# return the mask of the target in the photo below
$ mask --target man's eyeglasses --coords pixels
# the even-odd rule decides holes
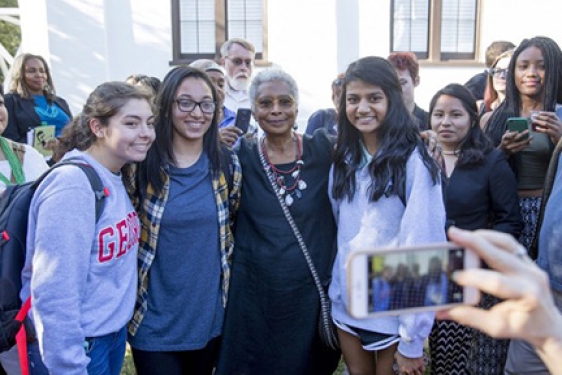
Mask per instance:
[[[229,60],[232,61],[233,64],[237,66],[244,64],[248,67],[251,67],[253,64],[254,63],[252,59],[231,58],[228,57],[225,57]]]
[[[499,77],[503,75],[505,76],[503,77],[507,76],[508,72],[508,69],[506,68],[493,68],[489,70],[490,74],[495,77]]]
[[[196,102],[191,100],[178,98],[176,101],[179,110],[183,112],[190,112],[194,111],[196,106],[199,106],[200,110],[204,113],[213,114],[216,106],[215,102],[206,101],[202,102]]]

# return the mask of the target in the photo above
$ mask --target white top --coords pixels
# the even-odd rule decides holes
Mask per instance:
[[[38,177],[45,171],[49,168],[43,157],[39,152],[29,145],[25,145],[25,153],[24,157],[23,170],[26,182],[35,180]],[[0,163],[0,172],[9,179],[11,175],[11,168],[7,160],[2,160]],[[7,188],[4,182],[0,181],[0,194]]]
[[[239,91],[233,90],[227,83],[225,93],[225,98],[224,105],[230,110],[236,113],[239,108],[251,108],[250,98],[247,91]]]
[[[337,239],[338,247],[337,256],[333,267],[332,280],[329,290],[329,296],[332,302],[332,315],[334,319],[351,326],[374,332],[400,336],[398,351],[406,357],[413,358],[422,356],[424,341],[432,329],[434,314],[430,312],[364,319],[356,319],[348,314],[347,306],[348,302],[346,261],[351,252],[362,249],[390,246],[418,245],[445,241],[445,210],[442,198],[441,183],[435,185],[418,151],[414,150],[407,161],[406,168],[406,207],[398,196],[382,197],[376,202],[369,202],[369,192],[372,182],[367,164],[356,171],[356,192],[352,201],[334,199],[331,193],[333,184],[333,165],[329,177],[329,189],[332,206],[338,227]]]

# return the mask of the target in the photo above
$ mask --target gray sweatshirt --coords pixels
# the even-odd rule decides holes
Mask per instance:
[[[22,276],[23,287],[21,293],[22,301],[28,297],[31,289],[32,307],[30,315],[35,325],[43,361],[52,375],[86,375],[89,361],[84,348],[85,338],[101,336],[118,331],[125,326],[131,317],[136,297],[137,279],[137,253],[140,230],[139,221],[119,176],[108,170],[87,154],[74,150],[64,157],[81,157],[96,169],[109,193],[102,216],[96,225],[95,220],[95,205],[94,194],[85,173],[77,167],[65,166],[55,170],[41,183],[32,200],[30,209],[26,260]]]
[[[440,184],[433,185],[432,179],[416,149],[408,159],[406,169],[406,208],[398,196],[383,197],[376,202],[369,202],[367,191],[371,184],[371,178],[365,166],[356,172],[356,192],[353,200],[334,200],[331,195],[333,183],[333,167],[330,173],[329,188],[331,202],[338,228],[337,242],[338,252],[333,269],[332,282],[329,289],[329,295],[332,302],[332,312],[333,318],[348,325],[375,332],[400,336],[398,351],[406,357],[413,358],[422,356],[424,340],[430,333],[434,318],[434,313],[412,314],[365,319],[356,319],[347,314],[347,290],[346,261],[351,252],[362,249],[391,246],[418,245],[445,241],[445,212]]]

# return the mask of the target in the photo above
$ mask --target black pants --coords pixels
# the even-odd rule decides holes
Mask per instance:
[[[154,375],[158,374],[175,375],[212,375],[213,369],[215,365],[220,345],[220,336],[208,342],[206,347],[199,350],[183,351],[165,352],[145,351],[132,348],[132,353],[137,375]]]

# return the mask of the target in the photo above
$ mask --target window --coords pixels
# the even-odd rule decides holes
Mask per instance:
[[[253,43],[256,49],[256,60],[266,60],[267,54],[267,34],[266,23],[264,19],[266,0],[172,0],[173,64],[189,62],[200,58],[215,59],[220,57],[220,46],[228,39],[234,37],[244,38]]]
[[[435,61],[454,60],[476,60],[479,0],[391,0],[391,51],[413,51],[419,59]]]

